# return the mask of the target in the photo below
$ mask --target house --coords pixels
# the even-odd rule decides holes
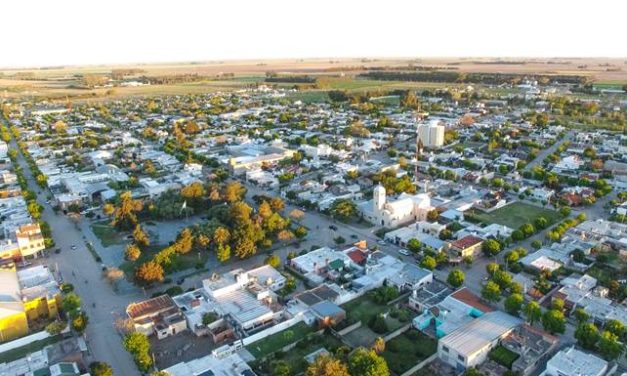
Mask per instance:
[[[71,337],[49,345],[39,350],[32,351],[25,356],[8,362],[0,363],[0,375],[5,376],[72,376],[87,375],[80,370],[86,370],[88,362],[86,360],[88,356],[87,346],[83,337]]]
[[[156,333],[158,340],[181,332],[187,330],[187,323],[181,310],[169,295],[162,295],[157,297],[137,303],[133,303],[129,304],[126,310],[128,316],[133,323],[135,330],[146,335],[151,335]]]
[[[538,187],[540,188],[535,188],[531,190],[530,198],[531,196],[531,198],[541,202],[549,202],[554,195],[555,195],[555,191],[551,189],[543,187]]]
[[[15,269],[15,265],[11,263],[6,263],[0,266],[0,341],[9,341],[26,335],[29,330],[28,322],[25,308],[21,298],[19,280]]]
[[[61,304],[61,293],[59,285],[50,271],[45,265],[40,265],[16,271],[20,288],[20,294],[28,321],[32,322],[39,319],[48,319],[58,317]]]
[[[459,372],[482,363],[487,358],[488,354],[499,342],[503,338],[509,334],[518,326],[522,323],[522,320],[500,311],[495,311],[487,313],[480,317],[467,323],[439,340],[438,345],[438,355],[439,359],[452,366]]]
[[[322,328],[333,326],[344,320],[346,316],[346,312],[340,307],[334,303],[327,300],[323,300],[311,306],[310,310],[316,318],[319,327]]]
[[[19,226],[9,233],[9,237],[2,242],[0,242],[0,259],[10,259],[14,261],[20,261],[26,258],[37,258],[41,251],[45,250],[44,238],[38,223],[28,223]]]
[[[608,362],[594,355],[578,350],[573,347],[562,350],[552,357],[547,363],[546,370],[539,376],[558,376],[569,375],[601,376],[605,375],[609,368]]]
[[[468,235],[451,243],[449,252],[459,257],[476,257],[481,251],[483,243],[483,239],[472,235]]]
[[[243,376],[255,376],[255,374],[245,361],[237,353],[221,356],[213,353],[203,357],[189,361],[176,364],[164,370],[169,376],[215,376],[220,375]]]
[[[297,257],[290,260],[290,265],[312,282],[317,283],[322,283],[326,278],[333,279],[339,277],[339,271],[349,267],[352,263],[351,258],[344,253],[332,249],[327,247],[323,247],[318,249]]]
[[[517,327],[510,333],[502,339],[500,345],[518,355],[518,357],[512,365],[512,371],[521,376],[528,376],[534,373],[543,364],[558,345],[558,338],[525,323]]]

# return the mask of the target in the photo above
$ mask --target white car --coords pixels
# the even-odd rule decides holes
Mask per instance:
[[[408,250],[404,249],[399,249],[399,253],[405,256],[410,256],[410,252]]]

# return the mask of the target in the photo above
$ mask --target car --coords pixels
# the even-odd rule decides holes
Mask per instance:
[[[359,237],[355,234],[353,234],[349,236],[353,239],[357,239]]]
[[[72,245],[71,248],[72,250],[76,250],[77,248],[77,246],[76,245]]]
[[[410,252],[408,250],[404,249],[399,249],[398,252],[403,255],[405,256],[409,256],[410,254]]]
[[[61,252],[61,248],[56,248],[55,251],[56,254],[59,254]]]
[[[338,229],[338,227],[334,225],[330,225],[329,228],[330,229],[334,231],[337,231]]]
[[[385,245],[387,244],[384,240],[380,240],[376,242],[380,245]]]

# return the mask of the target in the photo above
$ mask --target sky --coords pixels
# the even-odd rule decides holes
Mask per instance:
[[[295,0],[151,0],[3,0],[0,6],[0,66],[8,67],[132,63],[275,58],[408,57],[627,57],[627,1],[621,0],[385,0],[317,0],[313,1]]]

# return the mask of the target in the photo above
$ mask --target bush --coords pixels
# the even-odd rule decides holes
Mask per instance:
[[[182,287],[178,286],[174,286],[169,288],[164,293],[170,296],[174,296],[182,294],[184,291]]]
[[[384,318],[383,315],[377,315],[372,318],[368,324],[368,325],[375,333],[379,334],[383,334],[387,332],[388,328]]]

